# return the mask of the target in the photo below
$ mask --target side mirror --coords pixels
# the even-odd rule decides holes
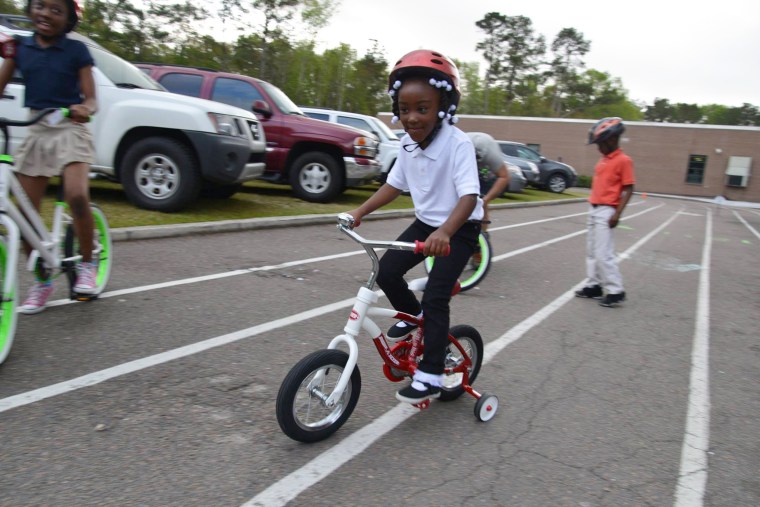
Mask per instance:
[[[262,100],[255,100],[252,105],[252,112],[260,114],[268,119],[272,116],[271,106],[266,102]]]

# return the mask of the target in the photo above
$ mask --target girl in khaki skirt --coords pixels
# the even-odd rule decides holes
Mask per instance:
[[[96,293],[95,268],[92,261],[93,219],[89,202],[89,165],[94,162],[94,150],[91,133],[85,125],[96,110],[95,85],[92,70],[94,62],[85,45],[66,36],[79,21],[75,0],[28,0],[25,12],[34,24],[34,34],[18,40],[15,55],[5,58],[0,69],[0,94],[4,91],[15,70],[20,70],[25,82],[25,105],[33,112],[52,107],[67,107],[70,112],[69,117],[57,122],[49,116],[29,128],[26,138],[15,155],[18,181],[38,211],[50,177],[63,175],[64,198],[70,209],[81,250],[82,261],[77,267],[77,277],[74,290],[85,295]],[[20,310],[29,315],[43,310],[53,290],[52,281],[37,274],[37,278]],[[28,256],[31,247],[24,245]]]

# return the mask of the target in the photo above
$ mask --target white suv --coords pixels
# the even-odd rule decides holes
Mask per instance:
[[[324,108],[304,107],[298,108],[309,117],[325,121],[351,126],[375,134],[380,140],[376,158],[382,166],[378,181],[383,183],[397,158],[401,140],[383,122],[373,116]]]
[[[68,37],[85,42],[95,62],[93,73],[97,89],[98,111],[89,126],[93,133],[96,160],[91,170],[121,183],[130,202],[139,207],[167,212],[177,211],[190,205],[202,193],[215,197],[228,197],[235,193],[243,182],[258,178],[265,170],[266,143],[265,134],[258,120],[251,111],[221,103],[170,93],[136,67],[83,36],[71,31]],[[0,99],[0,116],[16,120],[26,120],[29,112],[24,106],[24,84],[18,72],[5,89],[5,94],[12,100]],[[28,21],[25,17],[0,14],[0,33],[11,35],[28,35]],[[26,128],[12,128],[10,142],[12,154],[26,133]]]

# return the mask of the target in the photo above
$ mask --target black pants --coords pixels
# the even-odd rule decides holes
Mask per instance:
[[[450,255],[443,257],[437,257],[431,270],[421,304],[408,286],[403,276],[410,270],[424,260],[424,256],[410,251],[389,250],[381,257],[377,282],[388,298],[395,310],[414,315],[424,312],[424,354],[419,366],[420,371],[432,374],[439,374],[443,373],[450,324],[449,315],[449,305],[452,290],[468,261],[476,250],[479,235],[481,227],[480,223],[467,222],[450,239]],[[436,229],[416,219],[396,240],[405,242],[424,241]]]

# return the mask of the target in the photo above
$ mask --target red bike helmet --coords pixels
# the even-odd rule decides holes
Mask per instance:
[[[615,135],[618,135],[623,133],[625,129],[622,119],[618,117],[608,117],[600,120],[590,129],[588,137],[588,144],[600,143]]]
[[[447,80],[452,87],[451,96],[451,103],[456,106],[461,96],[459,72],[455,64],[448,58],[444,55],[438,52],[430,50],[415,50],[401,57],[396,63],[389,76],[389,89],[394,89],[394,83],[398,80],[402,80],[405,75],[414,74],[427,73],[441,80]]]

